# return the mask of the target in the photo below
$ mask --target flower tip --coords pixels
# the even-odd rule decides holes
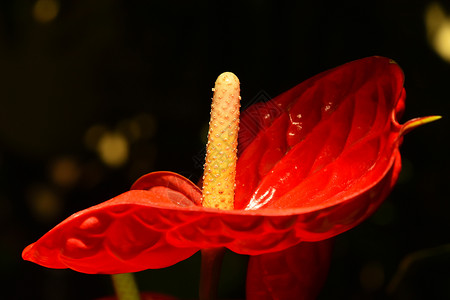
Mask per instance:
[[[436,115],[435,116],[431,116],[416,118],[408,121],[404,124],[403,125],[400,130],[400,135],[403,135],[418,127],[423,125],[429,123],[436,121],[442,118],[442,116]]]
[[[32,261],[31,255],[31,251],[34,244],[31,244],[27,246],[22,252],[22,256],[23,260]]]
[[[216,82],[229,83],[235,83],[239,84],[239,80],[237,76],[234,73],[230,72],[223,72],[223,73],[219,75],[216,81]]]

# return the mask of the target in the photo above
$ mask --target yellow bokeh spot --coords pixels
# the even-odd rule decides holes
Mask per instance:
[[[56,0],[38,0],[35,4],[32,11],[34,19],[38,22],[42,23],[46,23],[50,22],[54,20],[58,14],[60,9],[60,5],[58,1]]]
[[[430,44],[439,56],[446,61],[450,63],[450,16],[447,15],[441,5],[437,3],[431,3],[427,8],[425,14],[425,22],[428,40]]]
[[[128,142],[125,137],[121,134],[116,132],[106,132],[101,136],[97,146],[97,151],[102,161],[107,165],[111,167],[119,167],[126,163],[129,153],[129,147]]]
[[[449,62],[450,62],[450,20],[445,20],[447,21],[443,22],[436,34],[435,38],[434,39],[434,46],[437,53],[445,60]]]

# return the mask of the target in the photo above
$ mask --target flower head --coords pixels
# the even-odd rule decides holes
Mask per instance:
[[[396,181],[401,167],[399,147],[406,132],[423,123],[437,118],[433,117],[412,120],[402,125],[397,122],[404,109],[405,94],[402,71],[394,61],[381,57],[371,57],[352,62],[315,76],[266,103],[255,104],[243,112],[240,126],[234,210],[221,210],[201,206],[202,192],[196,185],[180,175],[169,172],[157,172],[148,174],[139,179],[130,190],[112,199],[74,214],[51,230],[35,243],[28,246],[23,253],[23,258],[50,268],[68,268],[87,273],[123,273],[170,266],[205,248],[224,247],[241,254],[256,255],[276,252],[290,248],[304,241],[322,241],[352,228],[372,214],[389,193]]]

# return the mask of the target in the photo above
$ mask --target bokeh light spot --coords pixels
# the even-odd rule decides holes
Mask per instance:
[[[430,3],[425,12],[425,22],[428,40],[430,44],[439,56],[446,61],[450,63],[450,16],[447,15],[442,7],[439,3]]]
[[[437,53],[445,60],[449,62],[450,62],[450,20],[445,20],[447,21],[443,22],[436,33],[434,40],[434,46]]]
[[[125,137],[121,134],[116,132],[105,132],[101,137],[98,144],[97,150],[100,157],[103,162],[107,165],[111,167],[119,167],[126,163],[129,155],[129,147],[128,142]]]
[[[47,23],[52,21],[56,18],[58,14],[60,9],[60,5],[58,1],[56,0],[37,0],[34,6],[32,13],[35,20],[40,23]]]

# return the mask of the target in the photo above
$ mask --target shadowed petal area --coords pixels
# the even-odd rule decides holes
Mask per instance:
[[[283,251],[254,256],[250,257],[247,274],[246,293],[247,295],[246,300],[270,300],[293,299],[316,299],[325,281],[331,259],[332,241],[328,240],[311,243],[301,243]]]

